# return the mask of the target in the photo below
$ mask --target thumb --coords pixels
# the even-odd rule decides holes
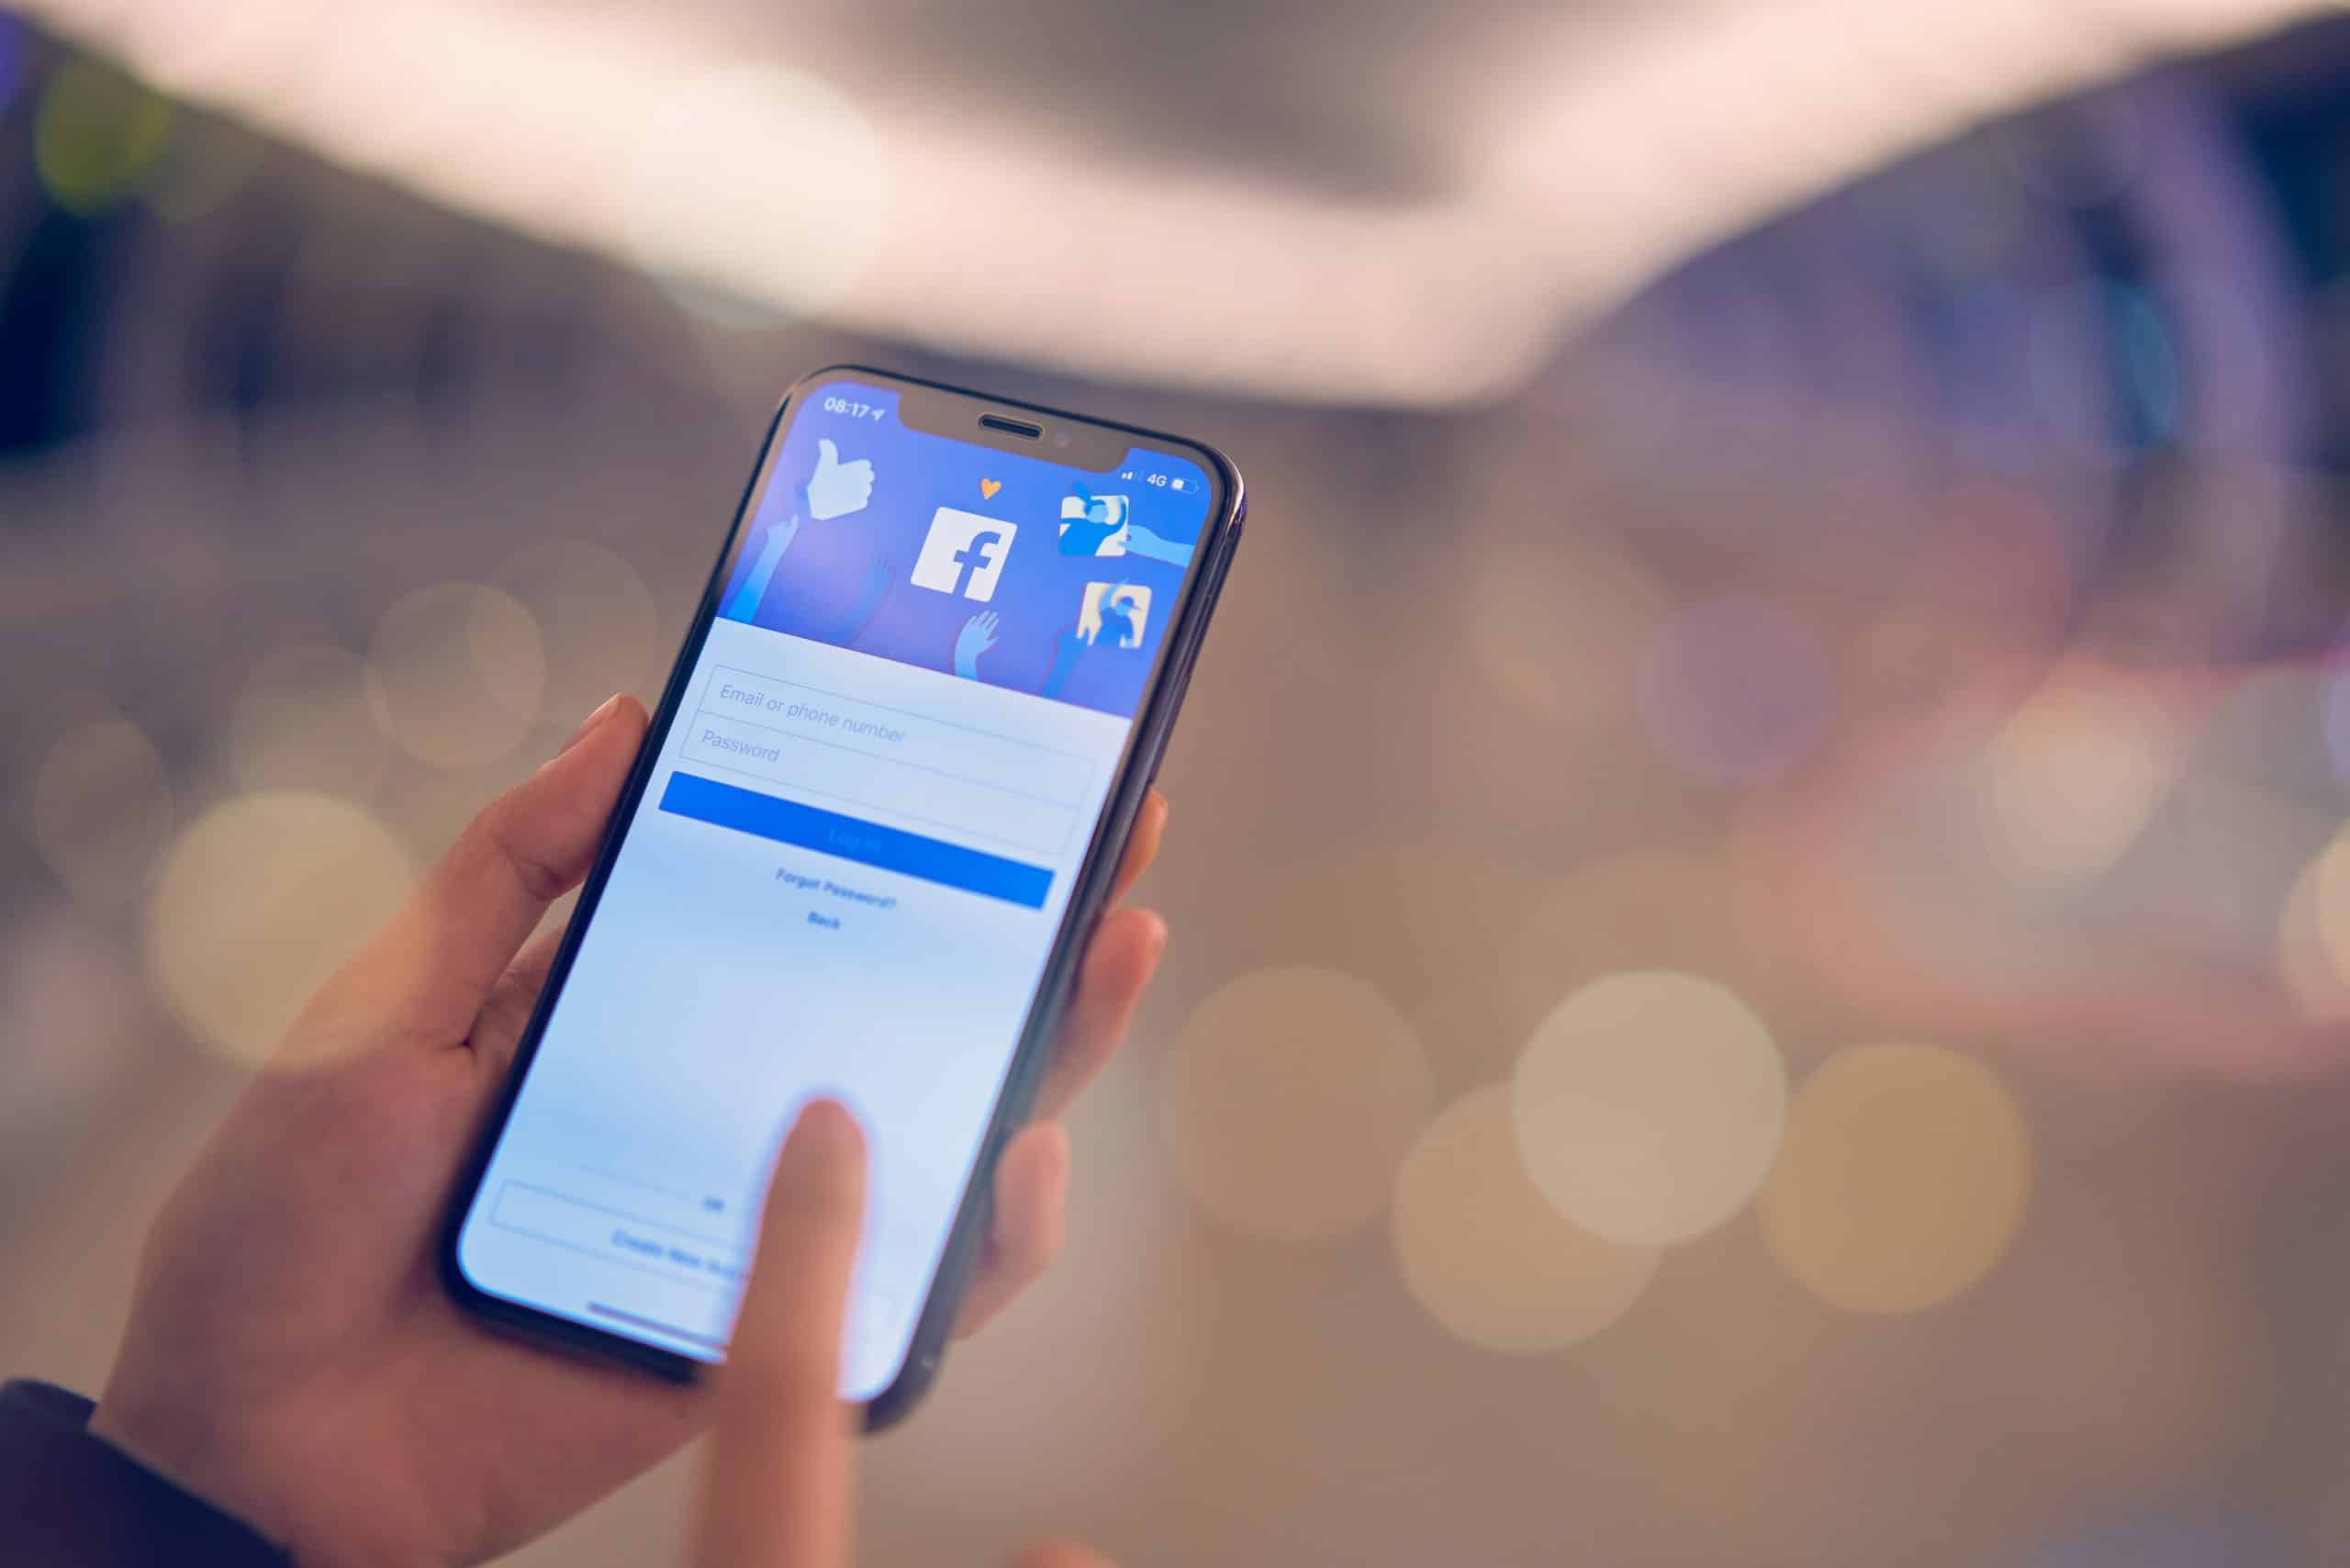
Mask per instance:
[[[531,934],[550,902],[584,879],[647,729],[647,714],[634,698],[623,694],[609,700],[584,722],[554,757],[483,810],[424,876],[405,903],[321,989],[304,1012],[305,1024],[324,1024],[330,1038],[337,1021],[364,1020],[370,1030],[440,1046],[464,1041],[493,985]],[[297,1036],[315,1032],[297,1025]]]
[[[817,1100],[803,1109],[775,1165],[764,1215],[755,1265],[736,1319],[727,1362],[717,1379],[716,1428],[704,1483],[694,1562],[707,1568],[845,1568],[852,1516],[853,1462],[850,1410],[839,1398],[844,1322],[865,1212],[865,1153],[862,1137],[852,1115],[836,1102]]]
[[[819,454],[818,471],[822,472],[839,465],[837,447],[832,440],[826,438],[819,440],[818,446]]]

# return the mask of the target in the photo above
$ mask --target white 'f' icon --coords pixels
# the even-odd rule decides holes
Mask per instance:
[[[910,577],[914,586],[983,602],[991,599],[1002,566],[1016,534],[1015,524],[949,508],[939,508],[935,513]]]

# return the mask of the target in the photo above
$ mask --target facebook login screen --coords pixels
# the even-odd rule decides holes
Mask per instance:
[[[1099,473],[904,428],[894,389],[834,380],[794,408],[644,793],[457,1242],[464,1274],[487,1294],[707,1361],[722,1357],[754,1244],[764,1182],[788,1118],[810,1096],[837,1095],[858,1114],[872,1150],[868,1219],[845,1358],[844,1396],[868,1399],[897,1377],[1211,503],[1210,476],[1187,457],[1143,447]]]

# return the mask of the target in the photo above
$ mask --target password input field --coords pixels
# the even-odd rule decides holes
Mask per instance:
[[[1058,852],[1069,840],[1092,767],[1081,757],[932,717],[723,667],[713,673],[678,754],[679,760],[856,808],[1043,853]]]

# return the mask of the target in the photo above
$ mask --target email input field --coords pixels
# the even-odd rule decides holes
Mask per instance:
[[[1040,852],[1057,852],[1066,846],[1093,769],[1088,759],[954,722],[732,668],[713,670],[678,754],[681,761],[724,769],[770,785]]]

